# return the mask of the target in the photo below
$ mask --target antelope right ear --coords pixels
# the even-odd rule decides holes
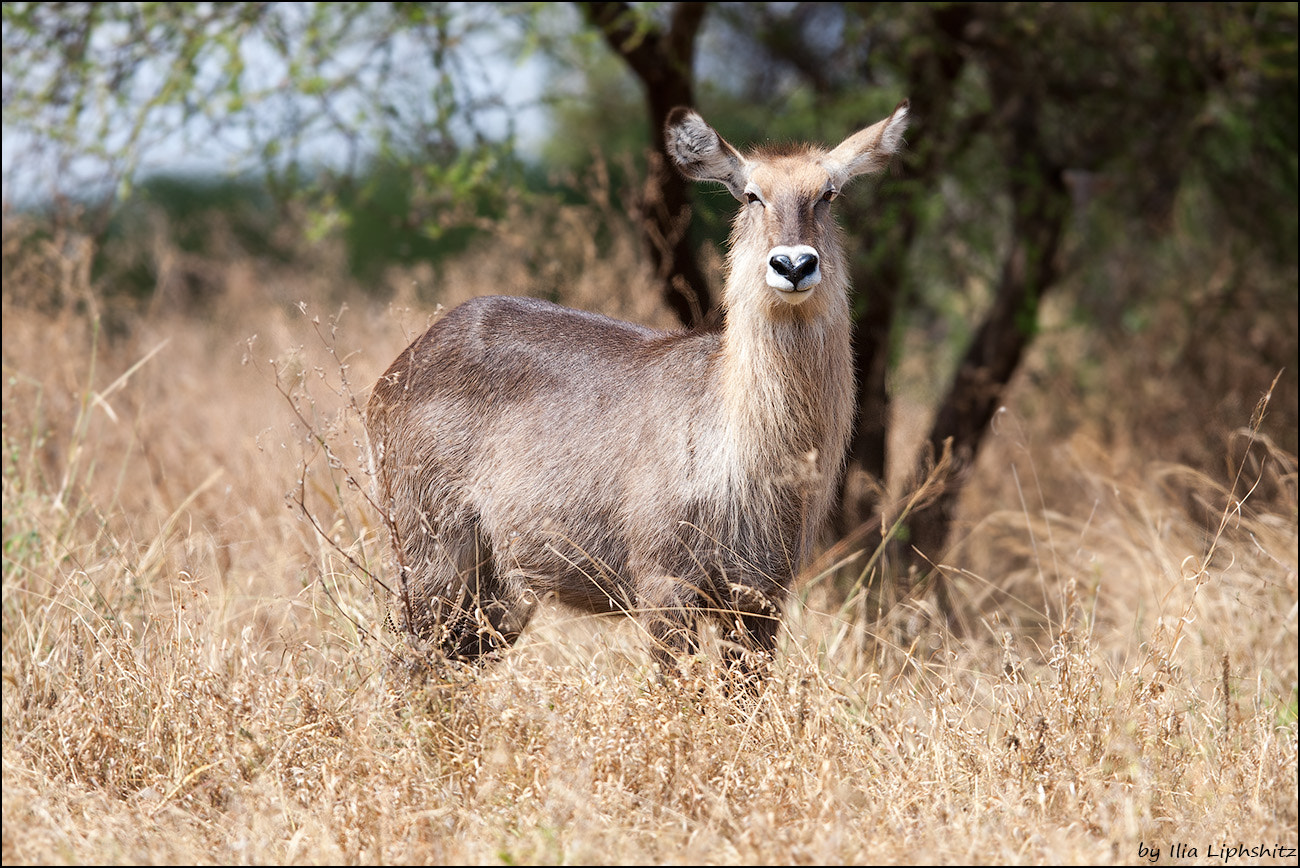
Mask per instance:
[[[684,176],[694,181],[714,181],[724,184],[735,198],[743,203],[746,199],[745,191],[750,171],[746,160],[692,109],[679,106],[670,111],[665,126],[665,145],[668,153]]]
[[[849,137],[829,153],[823,160],[823,165],[836,181],[837,185],[845,183],[853,176],[877,172],[885,168],[892,157],[902,149],[904,133],[908,124],[909,105],[907,100],[903,100],[896,107],[889,117]]]

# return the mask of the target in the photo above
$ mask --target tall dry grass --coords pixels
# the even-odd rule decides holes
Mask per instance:
[[[578,211],[549,217],[546,237],[565,243],[565,257],[541,259],[528,230],[498,241],[507,248],[444,269],[393,273],[394,304],[366,305],[327,248],[291,269],[241,258],[199,264],[218,293],[200,315],[161,301],[124,314],[90,281],[86,246],[73,236],[40,237],[6,225],[3,309],[3,859],[5,863],[392,862],[503,863],[961,862],[1122,863],[1147,860],[1219,862],[1226,847],[1269,847],[1248,861],[1293,862],[1297,836],[1297,530],[1295,457],[1274,445],[1268,416],[1241,419],[1230,477],[1149,457],[1122,465],[1088,430],[1038,443],[1048,425],[1016,408],[1046,404],[1028,377],[1011,396],[971,492],[960,541],[939,567],[955,592],[960,624],[952,631],[916,596],[867,618],[810,576],[790,609],[772,682],[753,703],[727,700],[701,660],[695,684],[660,685],[634,623],[546,611],[502,663],[483,670],[411,667],[380,623],[372,584],[391,575],[384,529],[366,502],[356,410],[372,380],[428,319],[428,298],[521,289],[541,273],[561,300],[661,322],[644,273],[627,236],[599,250]]]

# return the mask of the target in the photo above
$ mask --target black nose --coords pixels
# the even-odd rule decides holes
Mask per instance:
[[[790,281],[796,287],[816,270],[818,266],[818,258],[816,254],[810,253],[800,254],[796,260],[792,261],[789,256],[782,254],[771,257],[769,261],[770,267],[779,275]]]

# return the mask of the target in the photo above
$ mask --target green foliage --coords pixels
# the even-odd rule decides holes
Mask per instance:
[[[4,4],[5,132],[55,165],[56,192],[99,214],[102,228],[114,206],[128,201],[162,145],[175,150],[177,140],[207,157],[223,152],[242,178],[256,174],[273,201],[306,203],[326,230],[357,226],[356,213],[374,210],[377,219],[391,217],[393,187],[384,179],[392,170],[407,174],[405,226],[430,241],[486,211],[493,213],[518,173],[512,172],[514,128],[490,69],[518,10],[486,4],[38,3]],[[359,258],[365,271],[375,257],[368,250]],[[397,242],[392,251],[427,249]]]
[[[362,177],[344,187],[337,203],[344,220],[341,232],[347,246],[350,269],[362,281],[375,281],[387,265],[438,260],[463,250],[482,231],[480,227],[500,218],[505,206],[505,192],[501,185],[500,164],[489,155],[482,155],[477,159],[462,159],[446,165],[407,166],[391,162],[377,163]]]
[[[201,221],[217,212],[227,219],[229,229],[245,251],[254,256],[269,256],[275,253],[270,234],[274,204],[262,186],[247,180],[161,174],[149,177],[141,183],[129,206],[117,214],[118,225],[128,226],[142,212],[158,208],[167,215],[172,225],[169,234],[170,240],[186,252],[202,252],[211,241]]]
[[[900,194],[917,226],[903,278],[914,327],[941,327],[962,345],[1002,270],[1012,236],[1013,204],[1053,175],[1066,174],[1075,205],[1067,276],[1105,284],[1107,251],[1124,240],[1153,239],[1167,232],[1181,190],[1190,184],[1207,192],[1210,219],[1197,218],[1207,243],[1231,243],[1294,269],[1297,227],[1296,5],[1292,4],[908,4],[727,4],[717,9],[709,43],[725,56],[700,59],[705,106],[720,128],[739,130],[737,136],[832,140],[882,112],[900,95],[913,98],[910,167],[927,190]],[[870,238],[887,238],[902,214],[889,210],[893,192],[912,179],[886,179],[876,200],[881,211],[852,215]],[[1015,169],[1015,154],[1028,144],[1038,160]],[[1034,316],[1020,312],[1025,328]]]

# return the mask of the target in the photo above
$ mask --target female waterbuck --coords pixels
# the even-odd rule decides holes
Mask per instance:
[[[741,155],[691,109],[675,108],[666,125],[667,149],[685,177],[723,184],[741,204],[731,236],[722,325],[667,333],[527,298],[487,297],[464,303],[442,317],[398,357],[375,387],[366,414],[379,495],[395,542],[404,591],[398,611],[406,629],[451,658],[475,659],[508,646],[519,636],[541,598],[549,596],[585,612],[631,612],[643,621],[661,666],[695,649],[701,620],[718,623],[727,662],[749,673],[771,655],[785,596],[831,506],[854,414],[847,266],[829,204],[853,176],[881,170],[899,149],[908,114],[905,101],[890,116],[830,149],[777,146]]]

